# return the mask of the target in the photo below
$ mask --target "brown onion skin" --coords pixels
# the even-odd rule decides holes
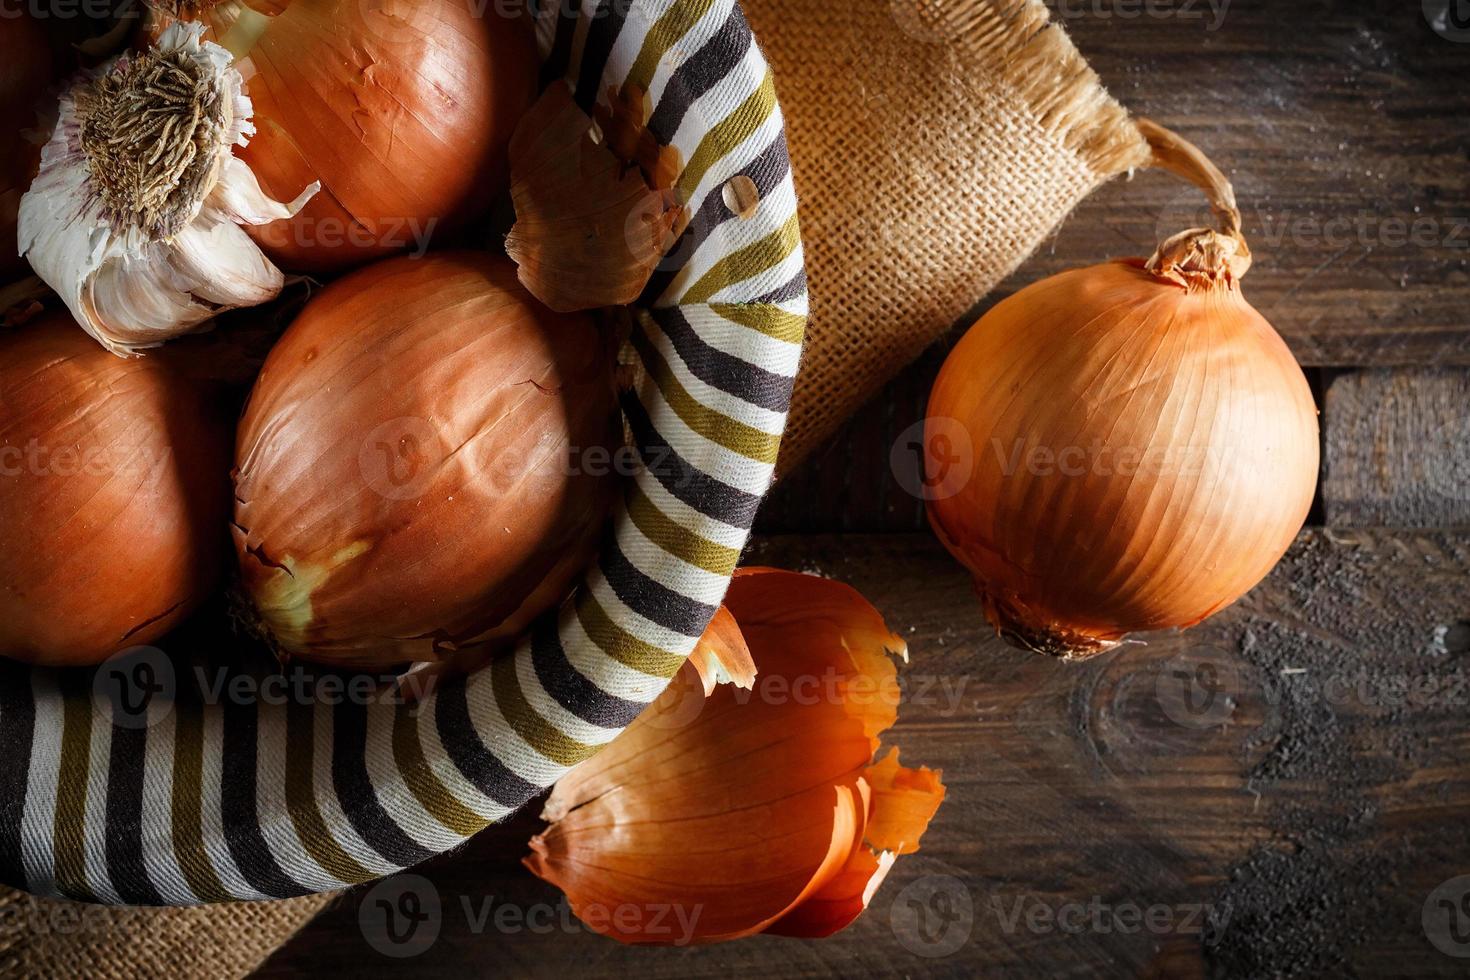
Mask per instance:
[[[34,180],[40,160],[40,145],[24,137],[23,132],[41,125],[37,111],[48,88],[55,80],[57,63],[52,50],[50,37],[40,22],[29,14],[0,16],[0,282],[24,275],[27,265],[17,252],[17,215],[20,199]]]
[[[272,19],[249,51],[246,90],[254,105],[255,137],[238,154],[251,166],[266,194],[288,202],[317,180],[323,188],[296,217],[246,229],[278,267],[292,273],[335,273],[422,246],[470,226],[508,186],[508,145],[514,128],[535,97],[539,66],[530,18],[499,16],[491,3],[480,16],[466,0],[254,0],[248,5]],[[239,13],[238,0],[206,4],[199,16],[210,28],[210,39],[225,43]],[[150,29],[156,35],[165,22],[157,19]]]
[[[418,259],[398,257],[353,273],[317,295],[271,351],[238,429],[235,534],[243,586],[280,654],[361,670],[446,658],[457,649],[511,641],[539,614],[559,604],[591,561],[618,483],[606,466],[575,466],[576,450],[621,445],[610,352],[591,317],[551,314],[526,295],[509,260],[473,253],[441,253]]]
[[[53,314],[23,328],[0,334],[0,655],[35,664],[67,666],[98,663],[122,649],[151,643],[181,621],[216,588],[228,553],[230,422],[203,388],[182,382],[161,358],[121,359],[105,351],[65,314]]]
[[[1306,518],[1315,494],[1319,450],[1315,403],[1306,379],[1279,334],[1243,299],[1236,281],[1186,287],[1154,275],[1128,259],[1067,272],[1028,287],[994,306],[954,348],[936,380],[929,402],[926,443],[943,430],[967,460],[945,468],[932,452],[926,454],[927,473],[936,490],[926,504],[931,524],[948,549],[971,571],[993,624],[1014,643],[1071,659],[1095,654],[1131,632],[1194,625],[1239,598],[1265,576],[1289,547]]]

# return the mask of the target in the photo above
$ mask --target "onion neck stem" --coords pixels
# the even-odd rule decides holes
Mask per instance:
[[[1200,276],[1213,280],[1225,277],[1239,279],[1250,266],[1251,254],[1242,232],[1241,216],[1232,184],[1222,171],[1196,146],[1176,133],[1148,119],[1138,119],[1135,124],[1152,150],[1151,166],[1167,171],[1195,185],[1206,194],[1221,230],[1190,229],[1168,239],[1148,262],[1148,269],[1169,278],[1189,278]]]

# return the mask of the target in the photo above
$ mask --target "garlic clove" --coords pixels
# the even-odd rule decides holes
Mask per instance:
[[[542,816],[552,825],[532,841],[527,867],[565,891],[575,913],[594,930],[624,942],[662,944],[721,941],[766,932],[805,936],[830,935],[860,916],[899,853],[913,850],[944,794],[937,772],[899,768],[895,754],[873,764],[878,735],[896,719],[897,672],[888,650],[904,649],[871,606],[845,584],[770,568],[737,571],[727,598],[728,611],[743,635],[760,678],[753,694],[720,684],[706,700],[700,668],[688,664],[658,701],[602,752],[572,771],[554,790]],[[657,907],[683,914],[687,933],[657,931],[651,915],[608,921],[600,909]],[[729,624],[716,622],[700,646],[727,646]]]
[[[220,179],[205,200],[205,211],[211,211],[238,224],[261,225],[294,217],[322,189],[319,181],[312,182],[293,202],[283,203],[276,201],[263,192],[253,171],[243,160],[232,155],[224,159]]]
[[[150,51],[121,56],[98,71],[82,74],[60,100],[58,122],[43,152],[39,175],[19,204],[18,244],[39,276],[55,289],[81,325],[110,351],[126,356],[202,327],[225,309],[258,304],[277,296],[284,278],[237,226],[263,223],[295,214],[317,190],[311,187],[289,205],[273,201],[263,194],[251,171],[232,152],[252,135],[250,102],[227,50],[202,39],[203,25],[181,22],[170,27]]]

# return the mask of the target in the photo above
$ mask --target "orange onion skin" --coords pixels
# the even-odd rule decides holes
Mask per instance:
[[[40,146],[24,137],[23,131],[40,126],[37,109],[57,72],[49,36],[40,21],[27,13],[0,16],[0,281],[25,274],[27,265],[17,251],[17,214],[21,198],[35,178],[40,159]]]
[[[932,389],[925,430],[929,522],[948,549],[971,571],[993,624],[1013,643],[1070,658],[1095,654],[1131,632],[1194,625],[1239,598],[1266,575],[1293,541],[1315,498],[1319,451],[1316,411],[1309,385],[1284,342],[1229,278],[1185,286],[1154,275],[1133,259],[1073,270],[1030,286],[993,307],[952,350]]]
[[[532,26],[528,18],[499,16],[493,3],[477,14],[476,5],[459,0],[255,0],[249,5],[269,18],[242,64],[257,130],[248,147],[236,151],[251,166],[266,194],[290,201],[316,180],[323,188],[296,217],[247,229],[268,256],[288,273],[333,273],[404,251],[421,250],[428,239],[445,236],[483,216],[508,183],[508,144],[515,125],[534,99],[538,67]],[[240,15],[240,0],[227,0],[205,7],[200,15],[217,41],[229,44],[230,28]]]
[[[245,590],[280,653],[335,666],[370,670],[410,661],[433,661],[516,638],[536,616],[560,603],[590,561],[618,484],[606,463],[621,436],[609,350],[591,317],[555,315],[530,300],[507,259],[472,253],[437,253],[421,259],[398,258],[354,272],[314,297],[269,355],[239,426],[234,536]],[[592,446],[610,455],[586,466],[578,462]]]
[[[0,334],[0,655],[36,664],[69,666],[99,663],[118,650],[150,643],[180,622],[217,586],[228,552],[230,420],[202,387],[181,382],[162,358],[121,359],[105,351],[65,314],[52,314],[24,328]]]

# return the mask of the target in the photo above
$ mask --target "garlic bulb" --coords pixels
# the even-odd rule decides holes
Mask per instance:
[[[99,71],[81,77],[61,99],[57,127],[43,151],[39,175],[19,205],[19,246],[37,273],[62,297],[80,324],[110,351],[124,356],[198,329],[224,309],[260,304],[278,295],[284,278],[241,228],[292,216],[318,191],[314,184],[288,205],[264,195],[251,169],[232,152],[253,134],[251,101],[242,93],[242,78],[224,47],[202,41],[203,25],[180,23],[167,30],[152,49],[140,54],[124,54]]]

